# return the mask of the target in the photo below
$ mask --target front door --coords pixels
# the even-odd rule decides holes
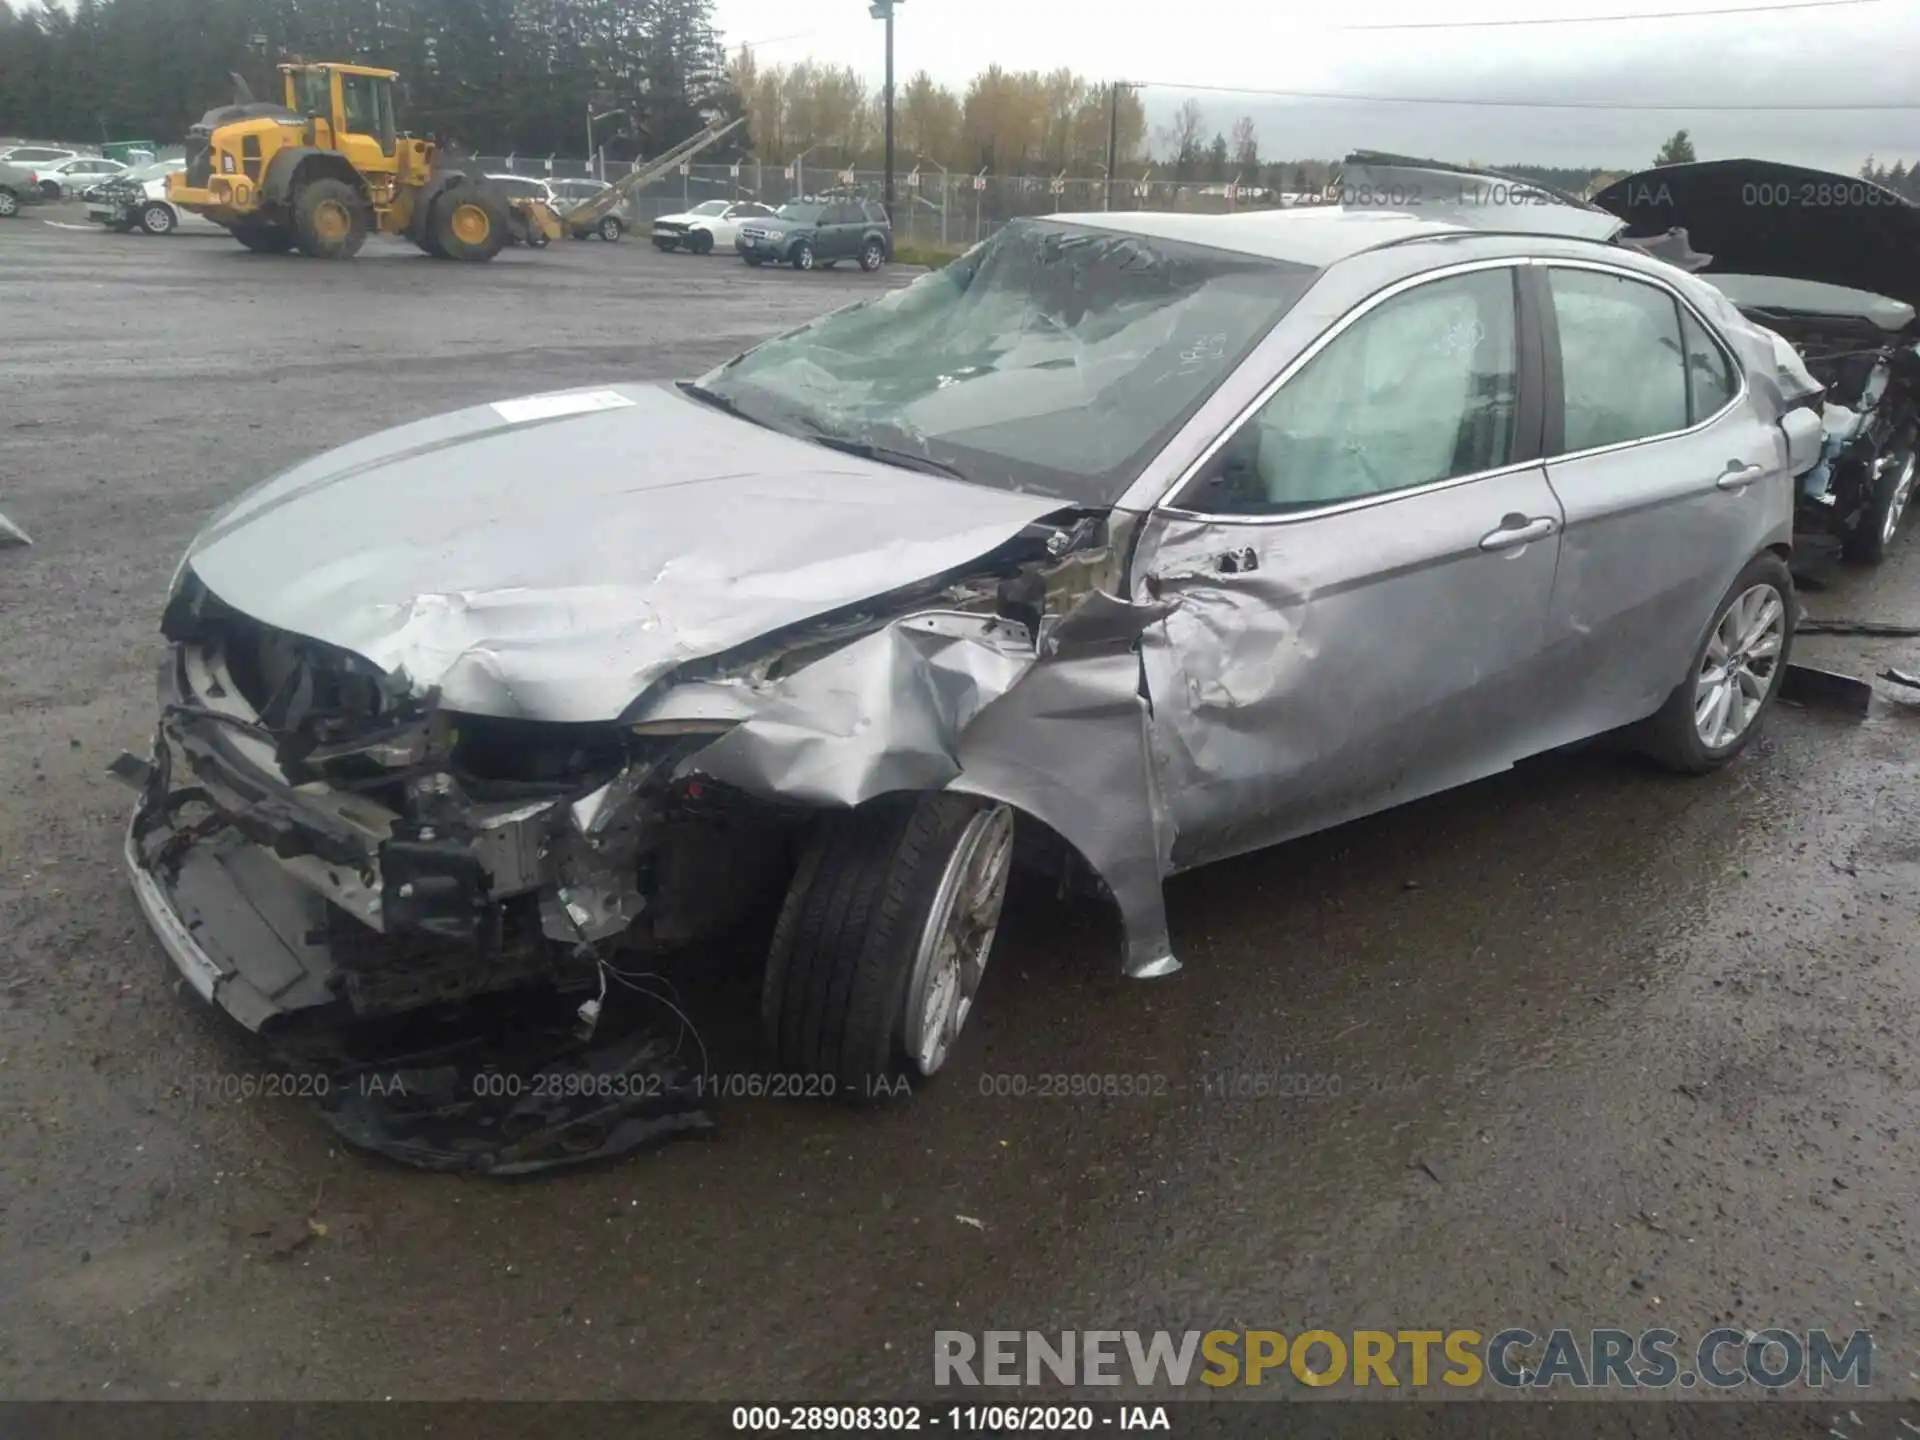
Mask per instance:
[[[1537,381],[1523,383],[1515,266],[1466,268],[1390,292],[1348,319],[1214,450],[1171,505],[1150,517],[1135,560],[1136,593],[1174,604],[1143,645],[1159,784],[1174,829],[1173,862],[1179,869],[1273,843],[1500,770],[1530,752],[1550,707],[1536,689],[1562,519],[1539,459]]]

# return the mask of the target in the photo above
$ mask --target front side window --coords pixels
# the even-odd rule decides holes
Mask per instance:
[[[1685,430],[1689,423],[1688,369],[1684,360],[1678,302],[1663,289],[1635,279],[1606,272],[1554,267],[1547,272],[1559,339],[1565,416],[1563,451],[1572,453]]]
[[[311,70],[296,72],[292,76],[295,98],[295,108],[305,115],[329,118],[332,114],[327,72]]]
[[[1395,295],[1355,320],[1284,384],[1221,448],[1181,504],[1210,513],[1275,514],[1318,508],[1504,467],[1514,454],[1518,390],[1514,270],[1500,267],[1432,281]]]
[[[777,213],[780,217],[803,223],[819,223],[824,207],[816,203],[806,202],[783,205]]]
[[[1113,504],[1183,421],[1217,388],[1319,273],[1314,268],[1184,243],[1037,219],[1017,219],[955,262],[881,298],[835,312],[712,371],[699,382],[753,420],[790,433],[881,447],[978,483],[1098,504]]]

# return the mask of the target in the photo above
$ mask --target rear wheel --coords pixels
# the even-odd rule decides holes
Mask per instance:
[[[1726,765],[1754,739],[1777,695],[1790,659],[1796,598],[1787,564],[1769,551],[1751,560],[1722,599],[1694,656],[1690,673],[1635,738],[1654,759],[1681,773],[1704,774]]]
[[[0,218],[9,218],[17,215],[20,208],[19,200],[12,190],[0,188]]]
[[[164,202],[154,201],[144,206],[139,214],[137,223],[140,229],[150,235],[161,235],[171,233],[177,226],[177,218],[171,207]]]
[[[429,253],[455,260],[481,262],[491,260],[506,245],[510,232],[509,213],[505,205],[492,195],[476,186],[461,186],[444,191],[435,202],[431,225],[432,248]]]
[[[316,259],[352,259],[364,244],[368,229],[367,205],[359,192],[345,181],[329,177],[308,181],[294,196],[292,211],[294,241],[303,254]]]
[[[619,241],[624,231],[624,225],[617,216],[609,215],[602,218],[598,223],[596,231],[600,239],[609,243]]]
[[[1009,808],[958,794],[893,795],[822,818],[790,887],[773,939],[762,994],[763,1034],[786,1068],[833,1078],[840,1098],[859,1100],[874,1094],[874,1084],[905,1072],[930,1076],[942,1067],[971,1010],[998,926],[1011,867],[1014,816]]]
[[[862,271],[871,272],[878,270],[886,259],[886,248],[878,238],[869,238],[863,246],[858,260]]]

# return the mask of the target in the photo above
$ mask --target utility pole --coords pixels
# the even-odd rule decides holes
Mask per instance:
[[[1112,210],[1112,193],[1116,174],[1119,100],[1122,90],[1132,90],[1142,88],[1138,82],[1113,81],[1110,85],[1110,110],[1107,155],[1107,173],[1103,209]]]
[[[884,176],[883,203],[890,220],[894,206],[895,144],[894,89],[894,8],[901,0],[874,0],[870,7],[870,17],[883,20],[885,29],[884,124]]]

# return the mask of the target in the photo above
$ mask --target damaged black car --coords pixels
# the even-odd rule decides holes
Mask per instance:
[[[1824,387],[1825,445],[1819,463],[1800,480],[1797,517],[1802,534],[1829,536],[1854,563],[1877,564],[1895,539],[1913,496],[1920,425],[1920,264],[1920,207],[1895,192],[1863,179],[1768,161],[1735,159],[1666,166],[1624,178],[1596,195],[1595,203],[1628,221],[1628,236],[1661,234],[1682,227],[1703,256],[1700,271],[1751,318],[1789,340]]]

